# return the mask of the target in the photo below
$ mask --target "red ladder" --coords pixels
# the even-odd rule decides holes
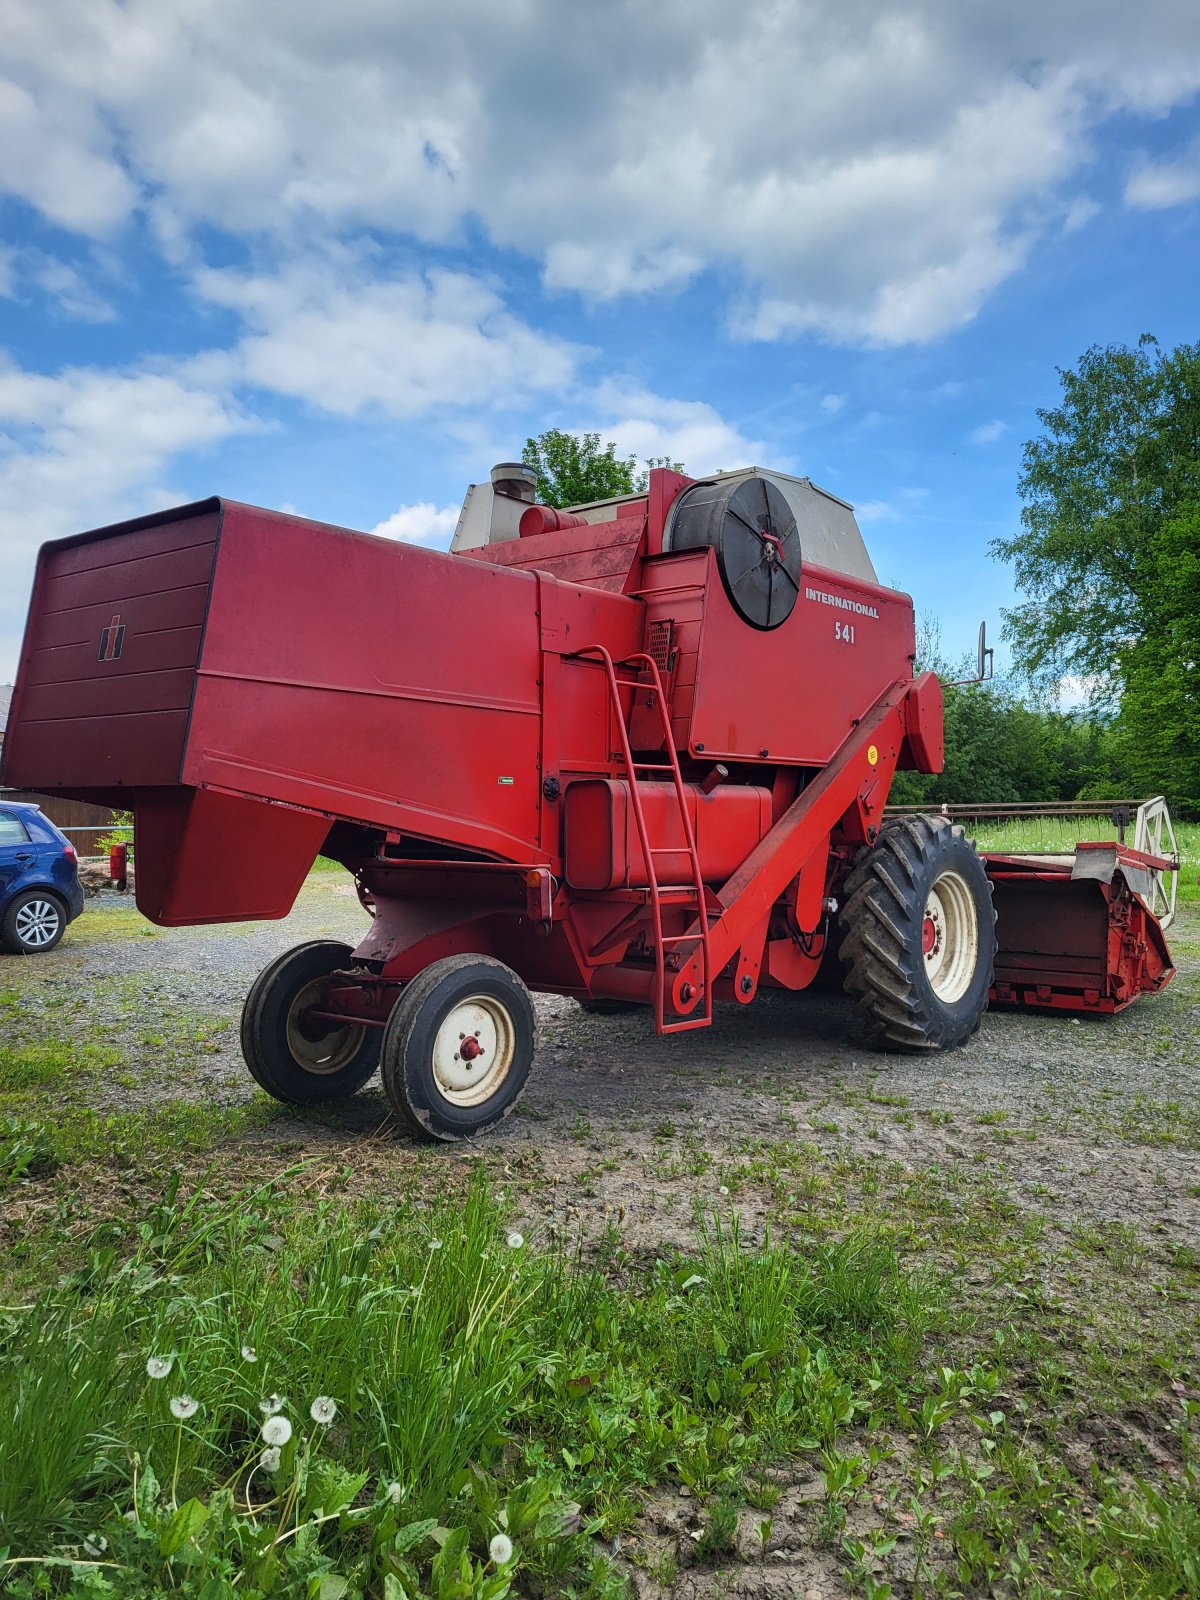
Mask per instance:
[[[604,667],[620,742],[620,755],[629,776],[630,797],[647,872],[655,956],[654,1008],[656,1032],[666,1034],[709,1026],[712,1020],[712,979],[709,925],[710,909],[667,705],[658,665],[650,655],[639,651],[620,661],[620,668],[649,672],[649,684],[639,678],[619,677],[611,653],[600,644],[573,653],[579,657],[597,657]],[[662,918],[663,888],[658,879],[655,857],[679,854],[677,849],[652,848],[640,790],[640,773],[671,773],[692,881],[688,892],[694,896],[695,923],[689,933],[664,936]],[[698,977],[701,989],[702,1011],[666,1021],[667,947],[686,944],[699,948],[701,959]],[[663,762],[634,762],[630,741],[629,726],[621,701],[622,687],[636,694],[648,691],[659,713],[667,759]],[[676,897],[679,886],[670,887],[672,904],[681,903]]]

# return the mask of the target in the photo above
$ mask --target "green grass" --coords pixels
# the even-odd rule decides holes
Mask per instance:
[[[747,1249],[734,1230],[714,1224],[688,1256],[619,1264],[620,1278],[527,1245],[479,1178],[464,1198],[432,1209],[320,1206],[317,1226],[297,1215],[278,1183],[223,1203],[173,1190],[129,1237],[109,1225],[91,1240],[77,1269],[59,1277],[30,1305],[0,1315],[0,1414],[7,1420],[0,1464],[0,1534],[9,1547],[8,1594],[36,1594],[46,1573],[102,1574],[111,1595],[505,1595],[511,1581],[594,1594],[618,1592],[594,1535],[617,1536],[637,1519],[640,1495],[664,1478],[733,1501],[745,1471],[772,1458],[833,1451],[848,1427],[898,1400],[942,1304],[931,1280],[903,1272],[890,1245],[862,1235],[800,1253],[772,1244]],[[262,1398],[279,1394],[280,1456],[264,1460]],[[727,1546],[728,1510],[713,1515],[712,1555]],[[501,1533],[513,1543],[512,1558],[496,1561],[488,1546]],[[336,1413],[325,1423],[311,1416],[318,1396],[332,1399]]]
[[[971,829],[979,849],[1000,851],[1045,850],[1066,853],[1072,851],[1077,841],[1116,838],[1116,829],[1104,818],[1077,819],[1049,817],[1017,820],[991,824],[981,818],[977,827]],[[1174,827],[1180,855],[1179,900],[1200,901],[1200,823],[1175,823]],[[1131,831],[1126,837],[1132,841]]]

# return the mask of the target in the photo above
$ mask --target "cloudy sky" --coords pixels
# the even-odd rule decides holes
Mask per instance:
[[[1015,527],[1019,448],[1057,392],[1056,370],[1094,343],[1200,338],[1200,5],[1190,0],[644,0],[439,0],[0,0],[0,682],[14,672],[34,552],[40,540],[214,493],[436,544],[447,542],[465,486],[545,426],[597,429],[627,452],[677,457],[695,474],[757,462],[805,474],[856,504],[882,579],[908,588],[956,651],[1012,597],[1008,572],[987,557],[988,540]]]

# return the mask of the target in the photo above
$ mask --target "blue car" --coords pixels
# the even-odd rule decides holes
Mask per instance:
[[[67,925],[82,912],[85,897],[79,881],[77,853],[65,835],[33,804],[0,801],[0,946],[15,954],[39,954],[50,950],[59,942]]]

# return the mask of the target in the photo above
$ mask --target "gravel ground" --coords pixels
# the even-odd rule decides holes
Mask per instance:
[[[355,1165],[395,1176],[422,1160],[463,1161],[482,1153],[515,1173],[533,1174],[541,1216],[578,1232],[615,1216],[646,1243],[691,1236],[696,1212],[731,1182],[742,1187],[749,1223],[777,1205],[781,1162],[795,1188],[799,1154],[858,1183],[864,1171],[959,1173],[1065,1229],[1122,1227],[1143,1240],[1200,1245],[1200,1098],[1196,1072],[1200,1034],[1200,908],[1186,908],[1172,934],[1179,974],[1168,990],[1116,1018],[1082,1020],[991,1013],[969,1047],[935,1059],[880,1055],[863,1049],[849,1004],[839,996],[767,996],[748,1009],[724,1007],[711,1030],[657,1040],[647,1016],[589,1018],[569,999],[539,997],[540,1043],[531,1084],[515,1116],[477,1145],[422,1151],[389,1126],[386,1102],[377,1082],[347,1104],[306,1119],[280,1109],[268,1137],[315,1150],[355,1150]],[[0,965],[6,1033],[15,1041],[80,1040],[107,1053],[110,1065],[73,1089],[103,1111],[180,1098],[231,1107],[256,1095],[237,1046],[237,1018],[250,981],[273,955],[306,938],[333,935],[355,943],[366,920],[348,884],[332,873],[311,878],[290,918],[280,923],[177,930],[153,929],[116,896],[95,901],[51,956]]]

